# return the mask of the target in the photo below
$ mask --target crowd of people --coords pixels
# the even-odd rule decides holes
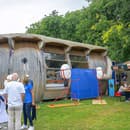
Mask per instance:
[[[9,75],[8,75],[5,80],[4,83],[4,88],[3,92],[0,93],[0,123],[7,122],[8,122],[8,129],[11,130],[21,130],[23,129],[34,130],[33,120],[32,115],[32,107],[36,106],[35,105],[34,94],[33,82],[30,78],[29,80],[29,75],[25,75],[23,79],[21,81],[18,74],[17,73],[13,73]],[[22,114],[23,112],[23,125],[21,125],[21,120]],[[29,121],[29,124],[26,122]],[[1,129],[1,125],[0,127]]]

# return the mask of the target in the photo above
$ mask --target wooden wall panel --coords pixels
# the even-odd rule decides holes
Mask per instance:
[[[11,70],[12,74],[13,72],[17,72],[20,76],[22,78],[23,78],[25,74],[29,74],[31,79],[33,80],[34,84],[35,91],[35,95],[36,101],[38,101],[42,98],[43,94],[43,86],[44,80],[43,80],[44,75],[43,70],[44,72],[43,68],[43,64],[39,53],[41,52],[33,48],[26,48],[28,47],[24,48],[16,49],[13,54],[11,60],[11,64],[12,62],[11,67],[12,65]],[[26,58],[27,59],[27,63],[25,65],[22,61],[23,58]]]
[[[5,85],[3,85],[5,77],[6,77],[8,73],[9,59],[9,49],[4,47],[0,47],[0,89],[5,87],[3,86]]]

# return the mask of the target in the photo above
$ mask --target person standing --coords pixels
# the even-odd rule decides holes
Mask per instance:
[[[33,106],[35,106],[34,94],[33,81],[29,79],[29,75],[25,75],[23,82],[25,89],[25,94],[23,107],[23,111],[24,123],[21,128],[22,129],[23,129],[27,128],[29,129],[27,130],[34,130],[33,121],[31,113],[32,107]],[[29,120],[30,127],[28,128],[27,123],[27,120]]]
[[[3,123],[8,122],[8,115],[6,111],[6,107],[5,100],[3,94],[0,94],[0,124]]]
[[[19,130],[21,126],[21,119],[23,104],[23,100],[25,91],[24,86],[23,84],[17,81],[19,76],[18,75],[17,73],[13,73],[12,76],[12,81],[8,82],[6,85],[4,92],[8,105],[8,118],[9,116],[8,125],[8,129],[11,130]]]

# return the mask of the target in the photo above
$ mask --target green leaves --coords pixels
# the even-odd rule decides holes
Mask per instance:
[[[130,0],[89,0],[89,7],[85,8],[84,7],[80,10],[75,11],[71,12],[67,12],[64,16],[60,15],[57,14],[59,13],[55,10],[48,16],[44,16],[44,18],[37,22],[32,24],[28,27],[27,28],[27,32],[29,33],[33,33],[45,35],[58,38],[66,39],[74,41],[80,42],[97,45],[101,46],[108,47],[109,55],[113,61],[121,61],[130,60],[130,53],[129,55],[130,49],[130,18],[130,10],[129,6],[130,4]]]

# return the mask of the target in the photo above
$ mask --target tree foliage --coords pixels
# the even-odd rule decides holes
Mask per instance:
[[[129,6],[130,4],[130,0],[87,0],[85,1],[89,2],[89,6],[85,8],[84,6],[81,10],[79,10],[71,12],[67,12],[64,16],[57,14],[59,13],[55,10],[48,16],[44,16],[44,18],[37,22],[32,24],[28,27],[27,28],[27,33],[31,33],[40,34],[53,37],[71,40],[86,43],[108,47],[109,55],[113,60],[118,61],[122,61],[130,60],[130,29],[130,10]]]

